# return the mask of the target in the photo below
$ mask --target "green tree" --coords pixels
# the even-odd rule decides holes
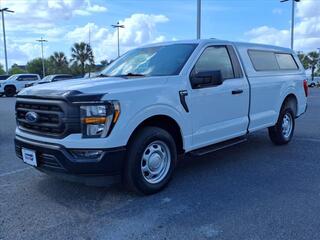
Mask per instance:
[[[303,65],[304,65],[305,69],[311,69],[311,73],[312,81],[314,78],[316,69],[320,67],[319,65],[320,55],[318,52],[314,51],[312,51],[305,55],[304,54],[300,56],[299,56],[301,60]]]
[[[26,73],[26,71],[18,66],[17,64],[13,64],[9,70],[9,74],[14,75],[12,74],[17,74]]]
[[[62,52],[54,52],[53,55],[50,56],[48,60],[49,64],[48,69],[51,74],[57,74],[66,73],[70,73],[70,70],[68,65],[68,61],[66,55]]]
[[[38,74],[43,77],[42,74],[43,76],[42,62],[42,58],[36,58],[28,62],[27,63],[26,68],[29,73]],[[48,66],[48,62],[49,61],[45,60],[45,67]]]
[[[309,66],[307,60],[306,61],[306,56],[303,52],[299,52],[298,55],[298,56],[300,60],[303,65],[304,68],[307,69],[308,69]]]
[[[71,58],[72,56],[71,62],[73,63],[73,67],[78,66],[80,69],[81,75],[84,75],[86,66],[89,67],[89,72],[94,63],[94,57],[93,52],[90,45],[86,43],[82,42],[80,43],[75,43],[71,49]]]
[[[0,75],[6,74],[5,73],[4,68],[2,64],[0,62]]]

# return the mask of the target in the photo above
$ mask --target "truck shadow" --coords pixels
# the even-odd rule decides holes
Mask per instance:
[[[293,146],[275,147],[269,140],[267,136],[264,132],[260,132],[249,137],[248,141],[239,145],[210,154],[200,158],[193,158],[187,157],[180,161],[175,174],[169,186],[161,192],[152,196],[142,197],[125,190],[120,183],[109,187],[93,187],[75,183],[67,182],[46,176],[38,183],[38,190],[56,203],[64,206],[72,212],[81,212],[85,214],[96,214],[103,215],[112,212],[116,209],[134,209],[139,213],[141,204],[145,206],[144,211],[151,209],[154,204],[159,204],[165,199],[172,199],[179,200],[179,205],[189,205],[198,202],[207,202],[209,198],[210,200],[225,207],[227,202],[235,205],[234,198],[245,199],[256,194],[267,191],[274,193],[283,191],[286,187],[283,180],[286,176],[290,180],[290,175],[285,167],[281,162],[281,152],[290,150]]]

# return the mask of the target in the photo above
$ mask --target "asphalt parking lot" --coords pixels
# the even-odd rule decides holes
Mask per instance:
[[[165,190],[158,194],[146,197],[137,196],[124,190],[120,185],[104,188],[90,187],[78,184],[61,181],[45,175],[24,164],[15,156],[13,143],[15,123],[14,114],[14,98],[0,98],[0,239],[156,239],[269,239],[320,239],[320,93],[320,89],[311,89],[308,112],[297,120],[295,136],[292,142],[286,146],[276,147],[269,141],[266,130],[253,134],[246,143],[205,156],[207,157],[193,159],[187,158],[181,162],[171,183]]]

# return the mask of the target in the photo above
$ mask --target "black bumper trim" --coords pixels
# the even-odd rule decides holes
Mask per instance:
[[[126,147],[99,149],[96,149],[104,152],[100,159],[92,161],[80,161],[74,158],[64,146],[56,144],[50,144],[32,140],[16,136],[15,139],[15,143],[16,153],[19,158],[22,158],[21,149],[24,148],[35,150],[37,158],[38,164],[37,168],[42,171],[68,174],[72,175],[95,176],[110,176],[121,175],[123,168],[126,155]]]

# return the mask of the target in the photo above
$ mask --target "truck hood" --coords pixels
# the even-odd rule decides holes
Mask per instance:
[[[80,79],[68,80],[44,84],[35,85],[35,86],[23,89],[18,95],[20,97],[27,97],[34,96],[32,97],[50,98],[68,96],[66,95],[75,94],[99,94],[103,95],[108,93],[129,91],[130,90],[140,88],[146,88],[161,84],[162,86],[166,81],[166,77],[144,77],[134,78],[106,77],[107,78]]]

